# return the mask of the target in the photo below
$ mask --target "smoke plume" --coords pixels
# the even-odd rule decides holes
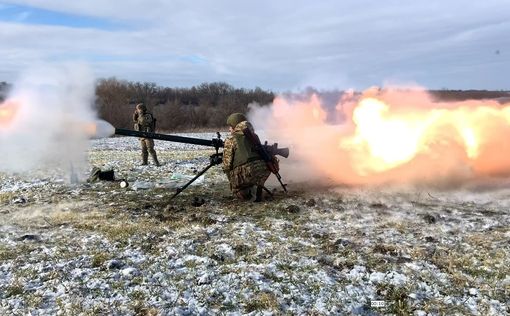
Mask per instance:
[[[33,69],[23,74],[14,84],[5,102],[0,105],[0,147],[2,152],[0,156],[0,171],[21,172],[44,166],[60,166],[64,169],[70,170],[84,167],[86,150],[88,146],[87,126],[94,122],[95,116],[92,105],[94,100],[94,76],[86,66],[74,65],[44,66]]]
[[[510,175],[510,159],[506,154],[510,149],[510,104],[500,104],[493,100],[471,100],[459,102],[437,102],[422,88],[379,88],[375,87],[360,93],[348,91],[338,96],[336,103],[327,102],[317,93],[302,95],[280,95],[268,106],[251,105],[248,115],[256,129],[262,130],[263,137],[271,141],[277,141],[283,146],[290,146],[291,152],[289,159],[282,162],[282,175],[292,181],[317,181],[348,185],[396,183],[401,184],[419,184],[447,186],[456,185],[467,180],[477,180]]]

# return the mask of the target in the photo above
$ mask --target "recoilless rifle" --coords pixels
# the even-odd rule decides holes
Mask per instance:
[[[191,180],[181,187],[177,188],[171,199],[175,198],[180,193],[183,191],[197,179],[213,166],[218,165],[222,163],[223,155],[219,150],[224,147],[224,143],[219,132],[217,132],[217,137],[210,140],[188,137],[141,131],[136,131],[127,129],[115,128],[115,134],[118,135],[129,136],[143,138],[155,139],[165,141],[191,144],[212,147],[214,147],[215,153],[209,156],[209,164],[199,172]],[[242,131],[249,141],[253,144],[255,149],[266,163],[269,169],[276,177],[285,192],[287,192],[286,185],[282,181],[279,171],[277,160],[274,156],[278,155],[287,158],[289,155],[289,148],[279,148],[277,143],[268,146],[267,140],[263,145],[260,141],[258,136],[249,129],[246,129]]]

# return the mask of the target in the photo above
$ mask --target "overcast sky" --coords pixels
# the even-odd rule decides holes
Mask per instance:
[[[155,82],[160,85],[186,87],[204,82],[224,81],[238,87],[253,88],[257,86],[275,91],[294,90],[309,86],[322,89],[345,88],[364,89],[373,85],[396,84],[416,84],[435,89],[510,89],[510,0],[463,1],[457,0],[384,0],[344,0],[324,1],[274,0],[241,1],[205,0],[201,1],[129,0],[109,1],[103,0],[69,1],[48,0],[0,1],[0,81],[13,81],[25,69],[39,63],[79,61],[90,64],[97,77],[116,77],[120,79]]]

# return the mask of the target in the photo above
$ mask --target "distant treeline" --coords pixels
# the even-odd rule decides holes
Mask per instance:
[[[256,102],[262,105],[271,103],[275,97],[272,92],[256,88],[251,90],[235,88],[229,84],[221,82],[205,83],[189,88],[171,88],[158,86],[154,83],[131,82],[110,78],[99,80],[96,87],[96,106],[100,117],[117,127],[132,128],[133,124],[131,119],[136,103],[144,103],[157,119],[157,129],[166,130],[182,130],[226,127],[226,117],[233,112],[246,112],[248,104]]]
[[[453,101],[476,100],[487,99],[506,98],[510,97],[510,92],[501,90],[500,91],[478,90],[428,90],[434,96],[436,100],[441,101],[447,101],[445,102]]]

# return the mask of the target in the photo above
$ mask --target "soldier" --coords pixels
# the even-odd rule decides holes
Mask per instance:
[[[223,170],[226,174],[230,183],[230,187],[234,195],[242,200],[250,200],[253,196],[252,190],[256,186],[256,192],[255,201],[261,201],[264,184],[271,172],[269,170],[266,163],[256,151],[253,145],[247,138],[242,131],[247,128],[253,132],[253,128],[244,115],[240,113],[233,113],[228,117],[227,121],[231,135],[224,141],[223,162]]]
[[[155,132],[155,128],[156,120],[151,113],[147,112],[146,106],[142,103],[136,105],[136,109],[133,115],[134,128],[136,131],[151,132]],[[154,147],[154,143],[153,139],[144,138],[140,138],[140,142],[142,151],[142,165],[148,165],[148,153],[150,153],[154,163],[156,166],[160,166]]]

